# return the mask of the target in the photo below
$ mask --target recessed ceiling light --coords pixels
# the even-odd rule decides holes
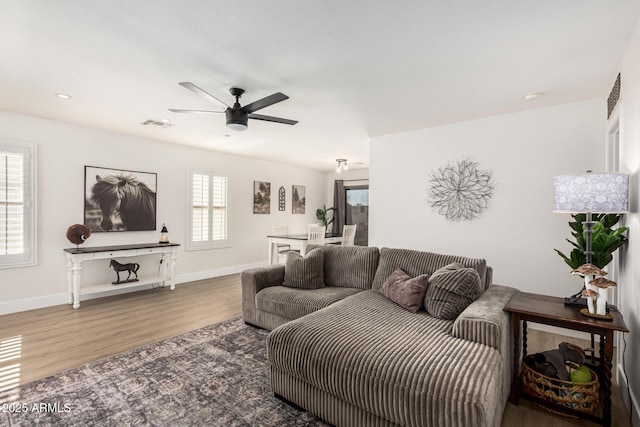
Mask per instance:
[[[159,121],[163,123],[170,124],[171,124],[171,120],[167,119],[160,119]]]
[[[70,95],[62,93],[56,93],[55,96],[62,99],[71,99],[72,97]]]
[[[524,95],[524,99],[527,101],[534,101],[538,99],[541,95],[541,93],[537,92],[529,92],[531,93],[527,93]]]

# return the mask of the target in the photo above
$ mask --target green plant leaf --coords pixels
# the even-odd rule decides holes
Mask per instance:
[[[561,256],[565,261],[569,266],[571,264],[571,260],[563,253],[559,250],[558,249],[553,249],[559,254],[557,255]]]
[[[594,252],[592,259],[593,264],[603,269],[613,258],[612,254],[628,240],[625,234],[629,229],[626,227],[611,228],[619,223],[620,215],[616,214],[593,214],[592,218],[594,222],[592,229],[592,252]],[[574,269],[578,267],[586,262],[586,234],[582,222],[586,221],[586,214],[572,214],[573,221],[568,223],[571,230],[571,235],[574,240],[565,239],[574,247],[568,257],[558,250],[555,250],[562,259]]]
[[[611,228],[619,222],[620,217],[619,215],[611,214],[605,214],[607,215],[602,215],[602,217],[598,220],[607,228]]]
[[[586,263],[586,257],[583,251],[576,249],[575,249],[571,251],[570,256],[570,261],[569,265],[574,269],[575,269]]]

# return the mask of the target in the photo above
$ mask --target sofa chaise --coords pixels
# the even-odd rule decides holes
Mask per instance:
[[[320,260],[323,285],[315,289],[285,286],[290,279],[290,263],[245,271],[242,275],[242,297],[244,322],[270,330],[266,343],[271,370],[271,386],[276,396],[301,407],[337,426],[499,426],[510,389],[511,371],[510,320],[503,308],[516,289],[491,284],[492,272],[485,260],[401,249],[365,247],[308,246],[307,253]],[[391,298],[388,284],[399,269],[411,278],[429,278],[425,303],[440,271],[450,274],[451,268],[477,278],[478,292],[455,318],[441,316],[440,307],[448,304],[442,296],[431,296],[428,306],[434,316],[423,305],[416,313]],[[450,294],[455,300],[466,296]]]

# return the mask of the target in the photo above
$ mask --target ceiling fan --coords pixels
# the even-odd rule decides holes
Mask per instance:
[[[236,98],[236,102],[231,106],[200,88],[194,84],[189,82],[179,82],[180,85],[209,101],[219,103],[227,107],[225,111],[188,110],[180,109],[169,109],[170,111],[178,113],[200,113],[211,114],[226,113],[226,126],[233,130],[240,131],[246,130],[248,119],[252,119],[272,122],[291,125],[295,125],[299,121],[258,114],[254,112],[289,98],[288,96],[282,93],[278,92],[244,106],[239,105],[239,99],[245,91],[241,88],[231,87],[230,94]]]

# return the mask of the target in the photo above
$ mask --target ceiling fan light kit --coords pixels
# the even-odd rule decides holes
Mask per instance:
[[[230,90],[231,95],[235,97],[236,101],[232,107],[192,83],[188,82],[179,82],[180,85],[204,98],[204,99],[222,104],[227,107],[225,111],[227,127],[235,131],[245,131],[248,127],[248,119],[252,119],[272,122],[291,125],[295,125],[298,121],[265,115],[253,114],[254,112],[290,98],[282,93],[278,92],[266,97],[244,106],[240,106],[239,99],[245,91],[240,88],[232,87]],[[170,109],[170,111],[180,113],[212,113],[210,114],[223,113],[220,111],[186,110],[180,109]]]

